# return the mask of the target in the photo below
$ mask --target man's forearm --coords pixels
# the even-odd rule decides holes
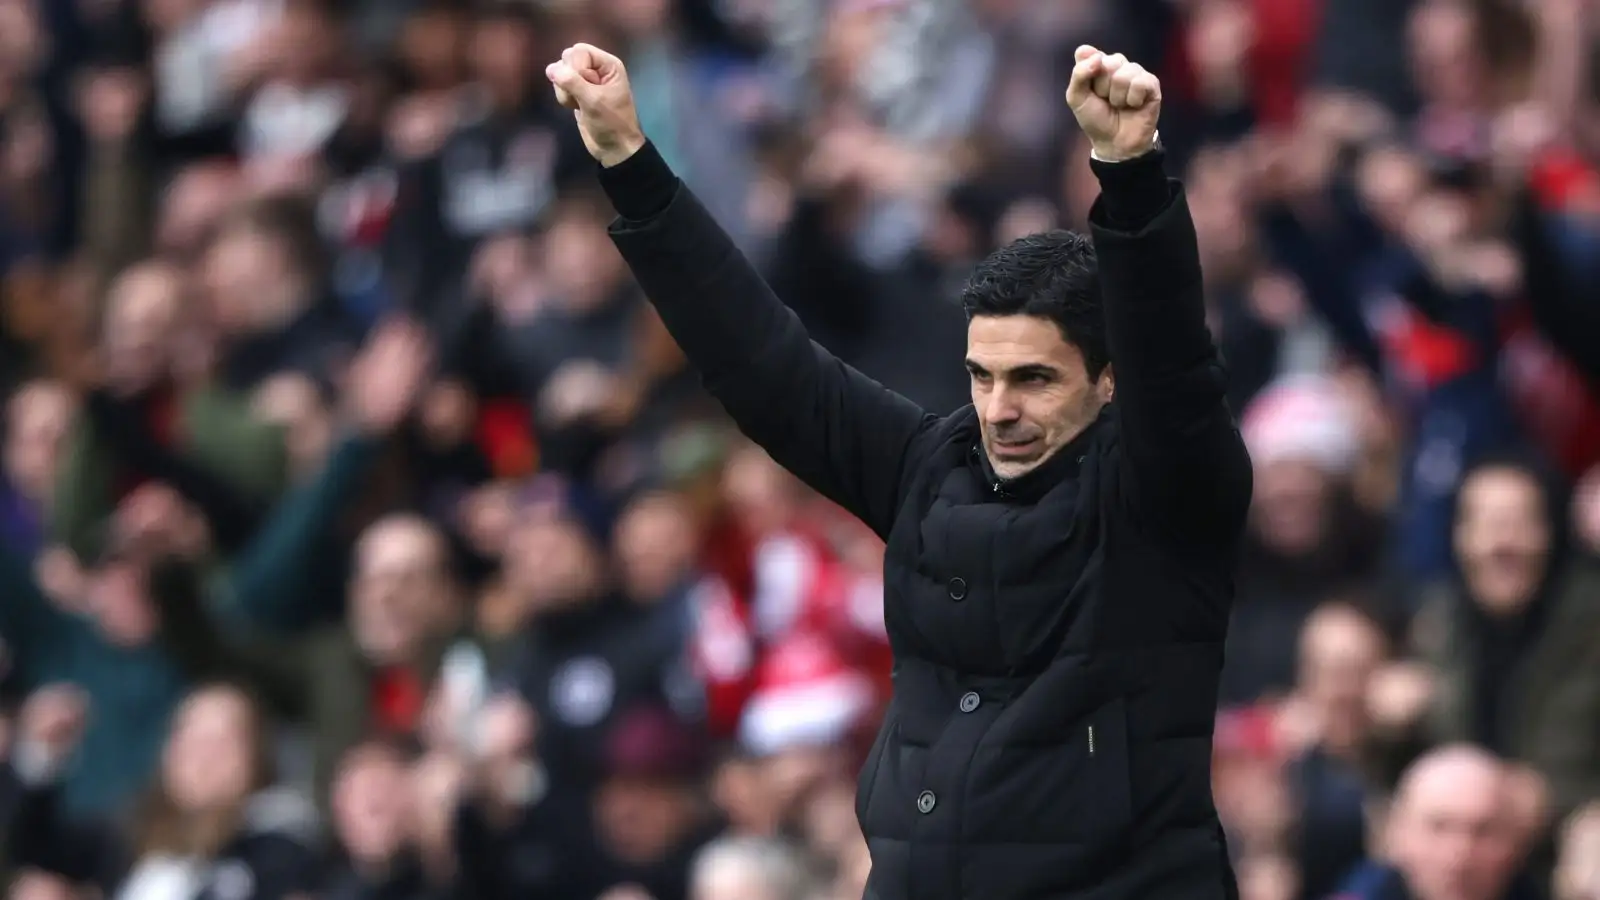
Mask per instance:
[[[846,366],[813,343],[798,317],[778,298],[728,236],[649,144],[633,156],[600,172],[601,182],[621,218],[610,233],[670,334],[704,382],[746,434],[807,483],[885,533],[897,505],[900,463],[912,435],[923,425],[924,411]]]

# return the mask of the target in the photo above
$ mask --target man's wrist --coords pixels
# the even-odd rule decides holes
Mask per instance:
[[[1144,149],[1134,153],[1129,153],[1110,146],[1106,147],[1091,146],[1091,160],[1106,163],[1118,163],[1138,159],[1156,151],[1161,147],[1159,130],[1153,133],[1149,143]]]
[[[642,133],[620,141],[616,149],[603,151],[597,159],[603,168],[612,168],[629,160],[641,150],[647,142]]]
[[[626,158],[609,167],[602,162],[599,172],[599,181],[618,214],[625,219],[638,222],[647,221],[664,211],[670,204],[677,193],[679,181],[653,144],[647,141]]]

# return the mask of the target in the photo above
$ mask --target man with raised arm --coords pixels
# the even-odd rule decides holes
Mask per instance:
[[[1162,90],[1156,77],[1119,55],[1081,46],[1065,98],[1094,149],[1092,167],[1102,186],[1088,236],[1059,231],[1023,237],[978,264],[965,290],[972,405],[941,418],[850,369],[817,345],[641,133],[625,68],[614,55],[580,43],[546,69],[560,99],[574,114],[618,217],[610,233],[670,331],[739,427],[795,475],[860,518],[887,541],[884,614],[896,657],[894,699],[859,781],[857,811],[873,860],[867,900],[1205,900],[1238,896],[1209,786],[1212,732],[1236,551],[1251,493],[1250,462],[1224,400],[1225,376],[1205,323],[1196,235],[1181,185],[1165,176],[1157,129]]]

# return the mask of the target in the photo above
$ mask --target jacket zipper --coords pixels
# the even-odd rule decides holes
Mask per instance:
[[[1087,747],[1089,756],[1093,757],[1095,754],[1095,736],[1094,727],[1092,724],[1087,726]]]

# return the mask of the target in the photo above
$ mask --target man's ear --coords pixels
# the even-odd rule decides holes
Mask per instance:
[[[1115,377],[1112,367],[1108,364],[1102,371],[1095,384],[1095,389],[1102,403],[1107,403],[1112,401],[1115,391]]]

